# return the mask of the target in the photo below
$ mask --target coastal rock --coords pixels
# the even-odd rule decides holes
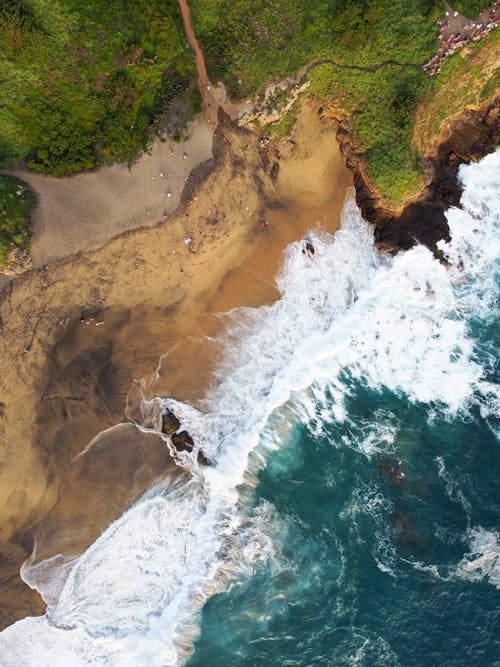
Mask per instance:
[[[178,452],[186,452],[191,453],[194,448],[194,441],[187,431],[183,431],[171,434],[171,440],[174,447]],[[212,465],[212,461],[204,454],[202,450],[199,450],[197,454],[197,461],[199,465],[204,466]]]
[[[395,252],[409,249],[419,242],[435,252],[438,240],[449,239],[449,230],[445,212],[450,206],[459,206],[462,188],[456,176],[460,164],[481,159],[500,145],[500,97],[496,97],[477,109],[467,109],[456,119],[447,125],[436,142],[435,147],[424,161],[427,185],[418,197],[409,202],[400,210],[390,210],[381,200],[365,171],[362,157],[356,153],[345,123],[339,127],[337,135],[347,165],[354,173],[356,200],[364,218],[375,226],[375,240],[380,252]]]
[[[200,450],[199,451],[197,455],[197,461],[199,465],[204,466],[208,466],[213,465],[211,460]]]
[[[176,450],[180,452],[183,451],[192,452],[194,445],[194,441],[192,437],[185,431],[181,431],[180,433],[172,433],[171,438],[172,443]]]
[[[162,425],[161,429],[163,434],[169,435],[173,434],[181,427],[181,423],[178,419],[174,414],[174,413],[169,410],[166,413],[162,414]]]
[[[315,250],[314,245],[310,242],[312,241],[307,240],[304,247],[302,251],[302,253],[309,256],[310,257],[314,256],[315,252]]]

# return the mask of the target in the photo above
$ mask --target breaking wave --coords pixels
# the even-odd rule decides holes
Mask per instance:
[[[374,247],[372,230],[362,219],[351,192],[343,211],[341,228],[333,237],[318,231],[287,248],[277,283],[281,297],[276,303],[256,309],[239,309],[228,315],[224,358],[201,412],[172,399],[154,398],[153,409],[172,408],[214,465],[202,468],[196,464],[196,452],[179,456],[193,474],[187,482],[171,487],[167,484],[154,487],[117,520],[72,565],[59,594],[42,617],[23,619],[0,634],[0,664],[4,667],[24,665],[47,667],[96,665],[165,667],[182,664],[190,653],[198,627],[197,612],[211,595],[225,588],[235,575],[244,577],[260,560],[279,559],[273,539],[273,509],[263,505],[252,518],[244,513],[245,500],[256,481],[256,475],[277,449],[292,448],[294,428],[302,422],[318,438],[332,422],[346,424],[344,436],[333,445],[354,447],[368,456],[392,447],[397,427],[391,414],[379,412],[377,423],[353,424],[346,404],[355,383],[375,391],[384,389],[449,419],[479,409],[485,418],[499,413],[499,388],[485,379],[493,359],[470,332],[470,316],[487,322],[498,296],[499,216],[497,209],[499,182],[489,176],[500,171],[500,151],[477,164],[460,168],[464,185],[463,208],[448,211],[452,241],[439,244],[447,264],[439,261],[422,245],[393,257],[380,255]],[[484,577],[498,586],[498,535],[481,529],[471,533],[470,554],[457,566],[457,575],[476,581]],[[372,649],[364,639],[351,663],[356,664]],[[375,492],[370,492],[374,506],[382,502]],[[391,569],[381,558],[378,567]],[[450,485],[450,495],[460,498]]]

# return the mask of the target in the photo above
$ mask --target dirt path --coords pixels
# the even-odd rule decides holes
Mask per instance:
[[[209,79],[205,63],[204,56],[194,32],[191,22],[190,11],[187,0],[178,0],[184,24],[187,40],[189,44],[195,53],[199,88],[202,99],[204,114],[208,124],[215,128],[217,121],[218,103],[213,92],[213,87]]]

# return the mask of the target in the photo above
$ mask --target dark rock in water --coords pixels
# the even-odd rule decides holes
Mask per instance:
[[[212,461],[200,450],[199,452],[198,450],[197,460],[198,464],[203,466],[207,466],[212,465]]]
[[[310,241],[306,241],[305,246],[302,252],[312,257],[315,253],[315,249],[313,245]]]
[[[162,427],[161,429],[164,434],[170,435],[176,432],[180,427],[181,423],[178,419],[174,414],[174,413],[169,410],[166,413],[162,414]]]
[[[419,542],[415,536],[414,529],[409,520],[402,512],[400,509],[396,509],[391,518],[393,530],[395,535],[399,541],[411,548],[420,547]]]
[[[420,558],[424,557],[429,551],[432,545],[432,536],[429,531],[425,526],[417,524],[416,520],[412,521],[409,517],[404,509],[397,506],[391,516],[391,522],[394,535],[401,549],[409,555],[414,555]]]
[[[194,445],[194,441],[192,437],[185,431],[181,431],[180,433],[173,433],[171,436],[171,440],[173,445],[177,451],[183,451],[192,452]]]
[[[187,431],[183,430],[178,432],[182,424],[172,411],[168,410],[162,416],[162,432],[165,434],[170,436],[172,444],[177,452],[186,452],[191,453],[194,448],[194,440]],[[209,458],[200,450],[197,454],[197,461],[199,465],[207,466],[212,464]]]
[[[194,448],[194,440],[186,431],[182,431],[179,433],[173,433],[171,436],[171,440],[174,447],[178,452],[186,452],[191,453]],[[212,464],[209,458],[200,450],[197,454],[197,461],[199,465],[207,466]]]
[[[194,441],[192,437],[186,431],[182,431],[179,433],[172,433],[171,438],[172,443],[177,451],[183,451],[192,452],[194,447]]]

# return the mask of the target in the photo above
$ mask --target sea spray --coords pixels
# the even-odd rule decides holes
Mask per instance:
[[[344,423],[344,436],[332,444],[355,446],[369,457],[381,447],[393,447],[396,430],[390,417],[372,428],[351,423],[347,403],[355,385],[388,391],[413,403],[429,405],[446,419],[469,414],[477,405],[487,415],[496,409],[497,388],[485,379],[485,366],[476,353],[466,317],[477,308],[487,318],[497,284],[491,277],[491,264],[496,257],[495,228],[499,221],[494,206],[498,193],[487,178],[492,169],[499,172],[500,152],[480,163],[461,169],[465,185],[464,210],[449,212],[452,241],[441,248],[451,267],[446,267],[421,246],[393,258],[379,255],[374,247],[372,230],[362,220],[352,195],[345,204],[341,229],[334,238],[317,231],[287,249],[277,284],[282,296],[275,304],[257,309],[240,309],[228,315],[225,358],[201,412],[170,399],[155,399],[157,403],[173,409],[215,465],[201,470],[186,458],[196,474],[188,482],[172,490],[155,487],[104,532],[73,566],[57,600],[44,617],[20,621],[0,634],[0,663],[5,666],[114,665],[177,665],[189,654],[197,627],[197,612],[210,595],[223,589],[234,571],[241,577],[246,563],[249,573],[263,548],[271,556],[272,548],[258,533],[267,531],[266,521],[257,522],[259,531],[248,530],[243,507],[259,471],[276,450],[293,446],[293,430],[300,421],[318,438],[330,423]],[[381,527],[381,536],[390,551],[390,537]],[[250,539],[237,542],[242,533]]]

